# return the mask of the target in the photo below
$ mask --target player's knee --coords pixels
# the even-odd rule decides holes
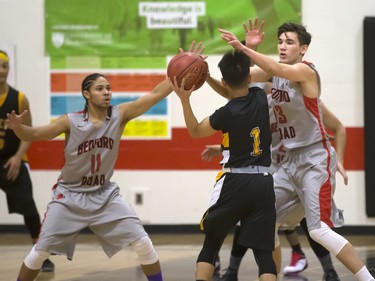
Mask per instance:
[[[275,236],[275,240],[274,238],[275,242],[274,240],[275,248],[276,248],[280,246],[280,242],[278,234],[276,232]]]
[[[280,227],[280,224],[276,223],[275,230],[275,237],[274,242],[275,248],[279,247],[280,246],[280,242],[279,238],[278,231]]]
[[[348,242],[345,238],[340,235],[332,230],[328,225],[323,222],[321,222],[321,227],[318,229],[316,229],[309,231],[311,238],[320,244],[324,247],[334,255],[336,256]]]
[[[151,240],[148,236],[144,236],[131,244],[136,252],[139,258],[142,265],[147,265],[156,263],[158,261],[158,257]]]
[[[209,263],[213,265],[215,264],[215,261],[218,254],[221,246],[225,237],[224,235],[224,238],[215,235],[209,234],[206,233],[206,236],[204,241],[203,246],[198,256],[197,261],[198,262],[202,262]]]
[[[32,270],[39,270],[42,266],[43,262],[50,256],[50,253],[44,251],[38,250],[35,249],[35,245],[27,256],[24,261],[24,263],[26,266],[28,268]]]

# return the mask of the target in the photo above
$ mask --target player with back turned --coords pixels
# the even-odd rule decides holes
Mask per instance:
[[[175,78],[174,83],[174,89],[181,101],[186,125],[190,135],[194,138],[207,137],[214,134],[218,131],[222,131],[222,142],[223,158],[221,162],[223,169],[214,186],[209,206],[201,221],[201,228],[205,235],[204,243],[196,263],[196,281],[210,281],[214,272],[214,263],[223,241],[239,220],[243,228],[238,241],[242,245],[252,249],[259,268],[259,279],[265,281],[276,281],[276,268],[272,256],[272,252],[274,248],[275,212],[275,198],[272,175],[268,172],[271,161],[271,134],[267,98],[265,93],[262,89],[255,87],[248,90],[250,59],[241,52],[227,52],[220,61],[219,66],[223,78],[222,83],[227,89],[230,96],[230,101],[211,115],[198,122],[193,112],[190,102],[190,98],[194,87],[189,90],[184,90],[184,82],[179,86]]]

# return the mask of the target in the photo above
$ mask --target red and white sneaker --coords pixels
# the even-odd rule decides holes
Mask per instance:
[[[290,264],[283,269],[283,274],[287,276],[297,274],[305,270],[308,266],[307,260],[304,254],[302,253],[292,251],[292,255]]]

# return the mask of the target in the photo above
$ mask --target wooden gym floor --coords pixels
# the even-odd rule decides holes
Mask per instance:
[[[136,254],[130,247],[108,260],[93,234],[82,234],[78,237],[76,249],[73,261],[68,261],[64,256],[52,256],[51,260],[55,263],[55,273],[40,273],[36,280],[41,281],[110,281],[114,280],[141,281],[146,280],[140,269]],[[194,281],[195,262],[201,247],[203,235],[197,234],[150,234],[160,259],[165,281]],[[12,281],[16,279],[19,268],[25,256],[29,251],[31,246],[28,236],[24,234],[0,234],[0,281]],[[288,281],[313,281],[322,280],[322,269],[317,259],[309,246],[305,237],[300,234],[300,240],[308,260],[308,268],[298,276],[290,277],[279,276],[279,280]],[[375,275],[375,236],[345,236],[353,244],[373,275]],[[257,268],[250,250],[246,255],[240,268],[239,281],[250,281],[257,280]],[[220,253],[222,273],[227,266],[233,237],[231,234],[226,240]],[[354,276],[333,256],[334,265],[342,281],[350,281],[355,280]],[[283,263],[283,267],[289,264],[291,251],[285,238],[281,236]]]

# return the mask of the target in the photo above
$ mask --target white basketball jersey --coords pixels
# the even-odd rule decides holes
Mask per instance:
[[[319,142],[329,140],[323,123],[322,113],[319,104],[319,98],[311,98],[305,97],[299,88],[295,87],[294,83],[286,79],[278,77],[274,77],[271,93],[270,105],[275,115],[279,137],[285,149],[290,150],[309,146]],[[313,64],[304,62],[314,70],[318,78],[319,88],[320,90],[320,77]]]
[[[120,125],[119,110],[118,106],[113,106],[111,116],[106,119],[100,126],[96,126],[90,122],[85,120],[83,112],[71,113],[68,116],[70,123],[70,137],[65,148],[65,164],[62,169],[58,183],[62,186],[72,190],[83,192],[86,191],[93,191],[109,184],[114,171],[114,166],[117,159],[118,152],[121,134],[120,129]]]

